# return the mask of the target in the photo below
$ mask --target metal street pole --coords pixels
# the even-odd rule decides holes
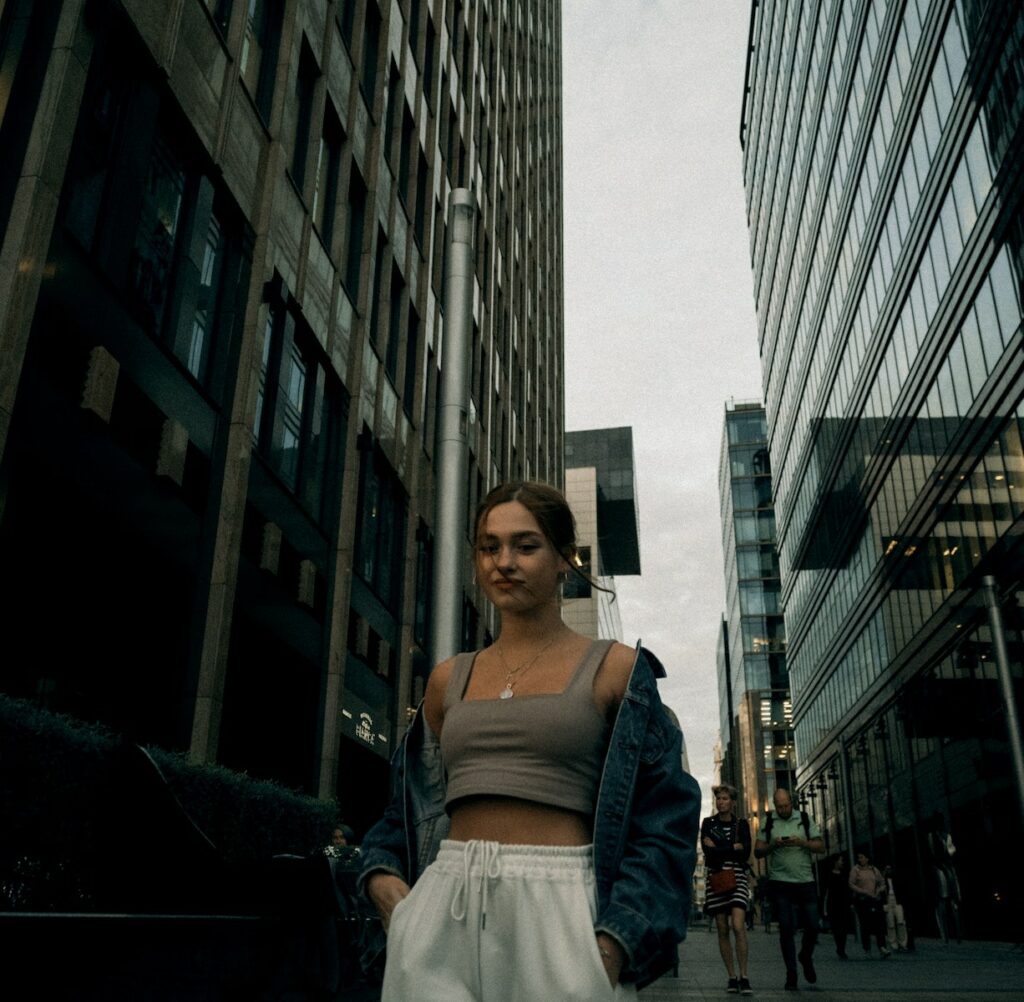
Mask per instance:
[[[1024,744],[1022,740],[1014,686],[1010,668],[1003,626],[997,583],[994,576],[986,575],[981,581],[992,634],[1001,691],[1006,713],[1006,722],[1018,798],[1018,808],[1022,825],[1024,825]]]
[[[468,425],[474,269],[475,201],[471,190],[456,187],[450,197],[444,283],[444,317],[441,359],[441,385],[437,427],[435,479],[435,534],[431,665],[435,665],[459,651],[462,618],[463,570],[466,553],[466,526],[468,495]]]
[[[851,868],[856,860],[854,846],[856,828],[853,815],[853,807],[851,785],[852,773],[847,746],[844,738],[840,735],[840,756],[843,788],[842,792],[846,821],[846,849],[849,864]]]

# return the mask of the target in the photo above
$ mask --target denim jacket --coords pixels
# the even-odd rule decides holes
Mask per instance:
[[[701,794],[695,780],[681,768],[681,733],[665,711],[658,694],[654,676],[666,674],[655,656],[639,646],[625,695],[617,712],[602,772],[594,818],[593,849],[597,903],[595,930],[609,933],[622,944],[627,956],[620,977],[641,988],[675,965],[677,948],[687,931]],[[445,810],[445,778],[439,742],[424,721],[422,704],[393,759],[393,798],[382,819],[369,830],[362,844],[363,866],[359,881],[362,890],[372,871],[387,871],[413,883],[437,854],[441,840],[447,836],[449,820]]]

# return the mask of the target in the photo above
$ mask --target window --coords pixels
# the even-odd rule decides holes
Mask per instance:
[[[144,187],[140,218],[130,264],[130,281],[145,307],[154,326],[159,327],[162,320],[166,303],[185,181],[184,170],[179,159],[163,140],[159,138],[155,142]]]
[[[397,181],[399,197],[408,214],[412,211],[411,195],[413,182],[415,178],[412,163],[412,156],[415,143],[415,123],[412,115],[403,100],[403,120]]]
[[[89,266],[124,293],[138,324],[176,358],[193,378],[218,397],[225,377],[224,354],[244,313],[237,300],[249,281],[244,223],[231,197],[213,180],[214,171],[189,129],[180,123],[170,106],[162,109],[161,93],[131,60],[123,37],[112,31],[98,43],[102,48],[94,59],[83,102],[84,109],[74,140],[61,199],[63,224],[88,253]]]
[[[378,226],[377,244],[374,262],[368,333],[371,342],[379,354],[383,347],[385,332],[380,330],[380,313],[385,253],[387,249],[387,242],[383,230]]]
[[[179,353],[184,360],[190,373],[201,382],[205,382],[216,315],[216,309],[226,250],[226,242],[222,226],[216,215],[211,212],[199,272],[196,305],[191,325],[187,328],[188,340]]]
[[[390,290],[389,305],[388,336],[385,354],[385,370],[392,384],[396,385],[398,376],[398,363],[400,351],[402,320],[402,307],[405,284],[401,274],[393,264]]]
[[[399,112],[403,102],[401,96],[401,78],[396,65],[391,60],[386,100],[387,104],[385,114],[385,125],[382,139],[385,157],[389,166],[394,174],[394,156],[393,151],[397,138],[396,130]]]
[[[305,191],[305,172],[308,154],[315,87],[320,72],[307,41],[303,37],[295,88],[295,122],[291,166],[292,176],[301,193]]]
[[[351,53],[354,33],[354,20],[356,0],[339,0],[337,11],[337,22],[340,33],[347,50]]]
[[[338,465],[345,407],[343,390],[321,356],[313,338],[281,304],[272,304],[268,309],[253,435],[258,450],[287,488],[293,491],[313,518],[321,525],[332,510],[334,495],[340,480]]]
[[[430,203],[427,196],[428,175],[426,158],[421,147],[417,157],[416,188],[416,201],[414,223],[414,234],[416,242],[422,256],[426,256],[424,250],[425,232],[430,210]]]
[[[360,82],[365,102],[372,112],[376,90],[381,28],[381,17],[375,0],[367,0],[363,37],[362,72]]]
[[[232,0],[204,0],[205,4],[209,10],[213,20],[222,35],[226,35],[230,18],[232,6]]]
[[[264,122],[269,119],[272,101],[281,29],[282,0],[249,0],[245,31],[240,61],[240,75]]]
[[[429,600],[432,590],[432,574],[433,540],[426,524],[421,520],[417,528],[416,537],[416,584],[413,630],[413,638],[424,650],[429,644],[429,626],[431,609]]]
[[[360,488],[357,539],[356,569],[360,576],[390,611],[397,612],[400,606],[400,588],[404,563],[404,549],[406,510],[406,500],[399,480],[377,449],[371,446],[361,453]],[[364,430],[362,439],[369,440],[369,432]]]
[[[325,247],[330,253],[336,210],[337,190],[343,140],[343,132],[338,116],[329,103],[325,109],[323,126],[319,150],[312,208],[313,219]]]
[[[358,303],[361,265],[367,195],[365,183],[357,167],[353,161],[350,176],[347,202],[345,246],[345,262],[344,279],[346,288],[353,303]]]
[[[404,410],[407,416],[412,417],[416,380],[416,361],[419,337],[419,317],[412,303],[410,303],[409,310],[406,344],[404,378],[402,402]]]

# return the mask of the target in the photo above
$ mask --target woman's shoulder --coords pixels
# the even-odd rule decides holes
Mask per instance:
[[[635,652],[624,644],[613,642],[605,655],[595,680],[595,688],[605,700],[615,706],[622,699],[628,686],[635,657]]]
[[[616,641],[611,644],[605,657],[605,665],[618,673],[624,673],[627,678],[636,660],[636,650]]]
[[[424,715],[428,724],[436,736],[440,736],[444,718],[444,705],[445,697],[458,657],[455,655],[436,665],[429,676],[424,696]]]
[[[426,691],[428,695],[432,692],[443,695],[452,674],[459,655],[455,655],[436,665],[429,675]]]

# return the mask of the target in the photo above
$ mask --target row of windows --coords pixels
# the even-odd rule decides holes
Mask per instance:
[[[999,368],[1004,351],[1020,325],[1022,313],[1019,279],[1015,279],[1008,246],[1004,245],[976,296],[917,415],[916,423],[904,448],[915,457],[910,469],[915,474],[905,490],[897,491],[891,482],[895,476],[906,476],[896,463],[882,489],[885,517],[879,538],[893,533],[914,499],[923,488],[959,423],[966,416],[990,374]],[[898,363],[896,351],[891,348],[878,373],[871,400],[879,399],[883,385],[889,404],[883,414],[869,413],[859,421],[848,455],[845,477],[855,478],[856,470],[863,469],[874,455],[884,456],[889,446],[883,419],[891,414],[893,371]],[[822,604],[822,585],[800,574],[787,604],[793,636],[799,639],[805,614],[810,605]],[[914,323],[914,303],[927,304],[927,299],[910,296],[904,308],[902,323],[893,338],[894,345],[912,338],[913,358],[917,353],[917,339],[928,327],[927,316],[919,323]],[[851,583],[844,588],[845,593],[834,614],[840,620],[852,602],[860,585]],[[790,568],[792,547],[785,543],[780,549],[784,574]],[[930,272],[922,268],[913,287],[917,291]],[[815,532],[838,532],[838,526],[818,526]],[[822,432],[826,439],[836,433]],[[834,600],[826,596],[826,607]]]
[[[890,578],[894,585],[869,623],[807,707],[809,749],[826,735],[887,668],[895,656],[923,629],[928,619],[963,581],[1014,522],[1024,514],[1024,404],[1019,404],[1016,412],[1002,427],[972,471],[958,475],[956,493],[938,514],[937,521],[926,538],[884,538],[883,558],[891,565]],[[823,653],[810,641],[790,656],[796,692],[810,675]],[[904,498],[913,496],[913,464],[907,464],[898,479],[912,482],[896,484]]]
[[[783,273],[792,266],[794,232],[806,207],[808,212],[814,206],[836,105],[835,97],[849,40],[845,21],[838,26],[838,36],[835,42],[837,57],[832,63],[826,59],[826,39],[838,9],[837,0],[831,5],[823,3],[817,8],[817,22],[807,59],[809,63],[806,76],[800,83],[802,88],[802,107],[794,139],[787,147],[792,149],[790,174],[773,194],[772,218],[760,249],[755,245],[753,255],[755,274],[755,302],[760,303],[769,296],[765,313],[770,319],[777,310],[771,300],[778,300],[776,275]],[[764,336],[775,327],[771,320],[762,330],[762,347],[769,372],[774,360],[774,333]],[[795,207],[791,204],[797,191],[807,193]],[[809,158],[813,143],[814,163]]]
[[[765,412],[761,407],[755,410],[736,410],[726,413],[726,425],[729,445],[765,444],[767,440],[767,426]]]
[[[244,284],[248,281],[247,236],[238,211],[184,127],[140,76],[140,70],[128,59],[102,59],[97,61],[102,68],[90,78],[62,194],[62,222],[96,266],[124,296],[138,323],[169,351],[197,385],[220,402],[224,391],[226,357],[232,340],[239,335]]]
[[[877,164],[901,153],[890,147],[894,115],[880,111],[874,120],[866,157],[852,201],[847,197],[858,131],[868,128],[871,119],[862,119],[863,106],[858,96],[858,81],[882,73],[886,60],[876,61],[880,39],[870,18],[859,58],[849,112],[840,135],[840,142],[814,250],[806,260],[809,274],[799,304],[789,294],[781,304],[781,331],[794,331],[789,340],[789,353],[775,355],[768,383],[782,383],[770,412],[773,428],[773,446],[788,461],[793,441],[801,442],[807,419],[817,401],[818,391],[839,334],[839,323],[855,269],[865,222],[871,213],[879,176]],[[910,68],[920,36],[920,24],[915,24],[913,35],[908,36],[908,23],[915,9],[913,3],[907,6],[894,52],[890,55],[880,108],[888,110],[894,104],[898,116],[909,79]],[[778,479],[779,498],[783,499],[790,484],[783,468]],[[798,360],[799,379],[782,371],[793,359]],[[829,253],[834,237],[842,238],[834,254]]]
[[[918,358],[919,352],[963,249],[966,240],[991,187],[992,171],[984,152],[984,130],[979,119],[937,218],[911,287],[895,325],[863,414],[869,419],[888,417]],[[865,330],[870,331],[880,308],[874,270],[862,301],[862,310],[868,315],[853,327],[856,333],[847,347],[846,358],[834,390],[835,408],[830,400],[827,419],[822,423],[816,450],[820,456],[829,456],[841,425],[838,419],[849,397],[852,381],[866,350]],[[987,357],[988,374],[1016,326],[1018,311],[1008,259],[1005,248],[988,276],[1003,317],[991,316],[992,299],[981,294],[977,301],[983,316],[978,332],[989,344],[982,357]],[[783,544],[784,556],[803,527],[819,486],[815,470],[809,470],[801,484],[800,495],[792,515],[794,531]],[[869,421],[860,423],[858,440],[848,452],[840,483],[855,475],[864,458],[877,451],[875,439],[867,440],[868,429],[878,423]],[[891,258],[887,258],[886,273],[891,278]],[[876,255],[876,265],[884,259]]]
[[[850,219],[797,414],[791,415],[787,389],[780,413],[790,415],[789,428],[775,438],[786,453],[779,473],[777,494],[780,510],[789,511],[789,495],[800,473],[796,455],[813,415],[822,411],[818,393],[830,393],[828,415],[841,414],[873,331],[888,289],[909,236],[922,191],[966,64],[960,32],[954,19],[949,26],[941,50],[952,56],[947,63],[940,52],[888,213],[876,246],[870,248],[872,262],[853,321],[843,322],[852,310],[846,299],[857,264],[857,254],[877,189],[878,171],[864,170]],[[991,170],[984,151],[982,135],[972,147],[975,173],[974,194],[963,225],[973,222],[991,184]],[[835,385],[821,386],[826,373],[831,371],[831,355],[841,343],[846,354]],[[883,115],[876,122],[874,139],[885,149]],[[841,332],[850,330],[844,344]]]
[[[845,74],[847,55],[852,51],[850,46],[853,23],[853,6],[837,0],[827,13],[827,23],[838,20],[831,56],[817,78],[809,77],[796,143],[797,162],[802,164],[797,180],[786,193],[786,211],[781,214],[784,221],[799,220],[801,259],[805,259],[805,247],[819,214],[818,192],[823,180],[830,175],[825,163],[834,155],[833,131],[842,123],[839,91]],[[773,327],[762,322],[760,326],[763,355],[770,375],[774,363],[775,332]],[[825,48],[827,32],[819,29],[815,37],[815,45]],[[790,260],[794,251],[790,237],[784,245],[783,260]],[[762,266],[762,262],[755,259],[753,263],[758,271]],[[763,296],[761,279],[758,283],[758,296]],[[826,70],[828,76],[827,83],[820,77]],[[766,148],[770,148],[770,132],[766,140]],[[821,13],[824,22],[826,13],[822,6]],[[821,92],[820,102],[814,98]],[[785,271],[781,269],[777,273],[784,276]],[[813,139],[813,149],[807,146]]]
[[[381,17],[374,0],[362,4],[348,3],[339,6],[335,32],[359,68],[359,84],[368,109],[374,114],[377,91],[381,92],[384,164],[390,169],[376,178],[386,191],[393,181],[398,203],[412,221],[410,230],[422,255],[432,250],[432,289],[439,298],[443,271],[444,225],[440,200],[432,196],[428,158],[417,138],[421,130],[405,98],[406,88],[398,64],[389,59],[386,75],[378,73],[382,35]],[[328,255],[333,256],[338,217],[344,219],[341,277],[351,303],[360,303],[360,272],[367,201],[366,185],[354,160],[351,164],[347,203],[340,213],[336,195],[349,157],[345,129],[328,93],[315,168],[307,180],[306,160],[316,88],[321,72],[307,39],[302,39],[292,95],[285,105],[285,138],[293,153],[289,171],[301,192],[312,184],[312,221]],[[389,380],[381,383],[384,416],[390,422],[381,434],[403,438],[408,429],[391,429],[398,388],[406,419],[412,419],[416,366],[413,358],[404,366],[405,377],[399,382],[398,352],[411,356],[419,347],[419,318],[416,305],[406,299],[404,280],[399,272],[399,250],[378,239],[369,308],[369,332]],[[462,137],[452,89],[443,70],[438,98],[438,150],[447,150],[444,162],[450,183],[470,183],[470,162]],[[423,73],[417,75],[426,99],[433,105],[436,47],[441,43],[430,13],[416,0],[410,0],[408,29],[409,51]],[[488,104],[498,92],[480,72],[478,110],[473,117],[477,187],[490,182],[493,136],[487,120]],[[270,2],[251,2],[246,37],[264,67],[264,49],[277,43],[273,28],[282,11]],[[445,13],[456,66],[468,66],[467,31],[460,4],[447,4]],[[481,212],[478,240],[478,277],[485,299],[489,293],[492,269],[491,240]],[[520,110],[514,123],[500,98],[508,155],[519,161],[519,142],[534,138],[525,132],[527,116]],[[485,13],[477,19],[485,62],[496,50]],[[270,96],[262,107],[257,97],[264,69],[250,69],[247,85],[264,117],[269,114]],[[506,335],[519,321],[508,322],[505,307],[484,315],[489,325],[494,315],[496,333]],[[550,438],[544,410],[531,430],[531,447]],[[424,356],[425,390],[419,410],[425,409],[434,369],[428,346]],[[503,228],[510,210],[503,199],[497,212],[497,242],[513,237]],[[454,74],[455,92],[465,98],[472,73]],[[528,87],[528,91],[546,99],[550,86]],[[494,452],[508,455],[495,433],[491,435]],[[515,255],[504,255],[499,253],[511,276]],[[511,73],[515,45],[504,46]],[[488,338],[481,337],[479,357],[486,359]],[[424,446],[430,448],[430,428],[422,427]],[[433,247],[427,247],[430,223],[434,225]],[[476,415],[484,416],[478,391]],[[524,213],[525,197],[518,197],[519,213]],[[358,52],[353,49],[356,34],[362,38]],[[515,77],[527,69],[522,59]],[[545,243],[537,252],[551,255]],[[549,295],[546,306],[557,305]]]
[[[755,182],[755,197],[760,204],[757,222],[751,229],[754,242],[753,255],[756,262],[763,252],[763,241],[770,230],[776,209],[778,192],[782,185],[778,183],[783,166],[783,154],[790,151],[797,102],[801,95],[799,70],[803,65],[808,42],[808,30],[809,20],[806,7],[784,3],[785,21],[780,52],[789,54],[791,33],[796,32],[791,65],[785,74],[786,86],[781,86],[783,65],[778,65],[775,73],[774,102],[768,126],[769,133],[781,136],[778,151]],[[760,279],[759,269],[755,267],[755,302]],[[771,193],[768,199],[763,198],[765,192]],[[769,225],[764,225],[767,214]]]
[[[803,760],[834,735],[838,723],[861,699],[907,642],[920,633],[936,610],[996,540],[982,523],[960,522],[957,537],[936,535],[935,539],[942,547],[928,555],[923,548],[915,567],[908,567],[906,584],[891,591],[844,659],[806,707],[797,705],[797,747]],[[1003,451],[1008,433],[1015,438],[1019,463],[1021,432],[1024,427],[1024,407],[993,442],[990,453]],[[929,670],[933,677],[951,678],[962,677],[965,666],[963,657],[951,656]],[[990,661],[975,659],[966,662],[966,666],[979,677],[995,678],[996,665]],[[958,567],[951,566],[950,552],[955,550],[966,555]],[[1018,477],[1017,489],[1024,492],[1024,478]],[[915,712],[920,713],[923,706],[918,702]]]

